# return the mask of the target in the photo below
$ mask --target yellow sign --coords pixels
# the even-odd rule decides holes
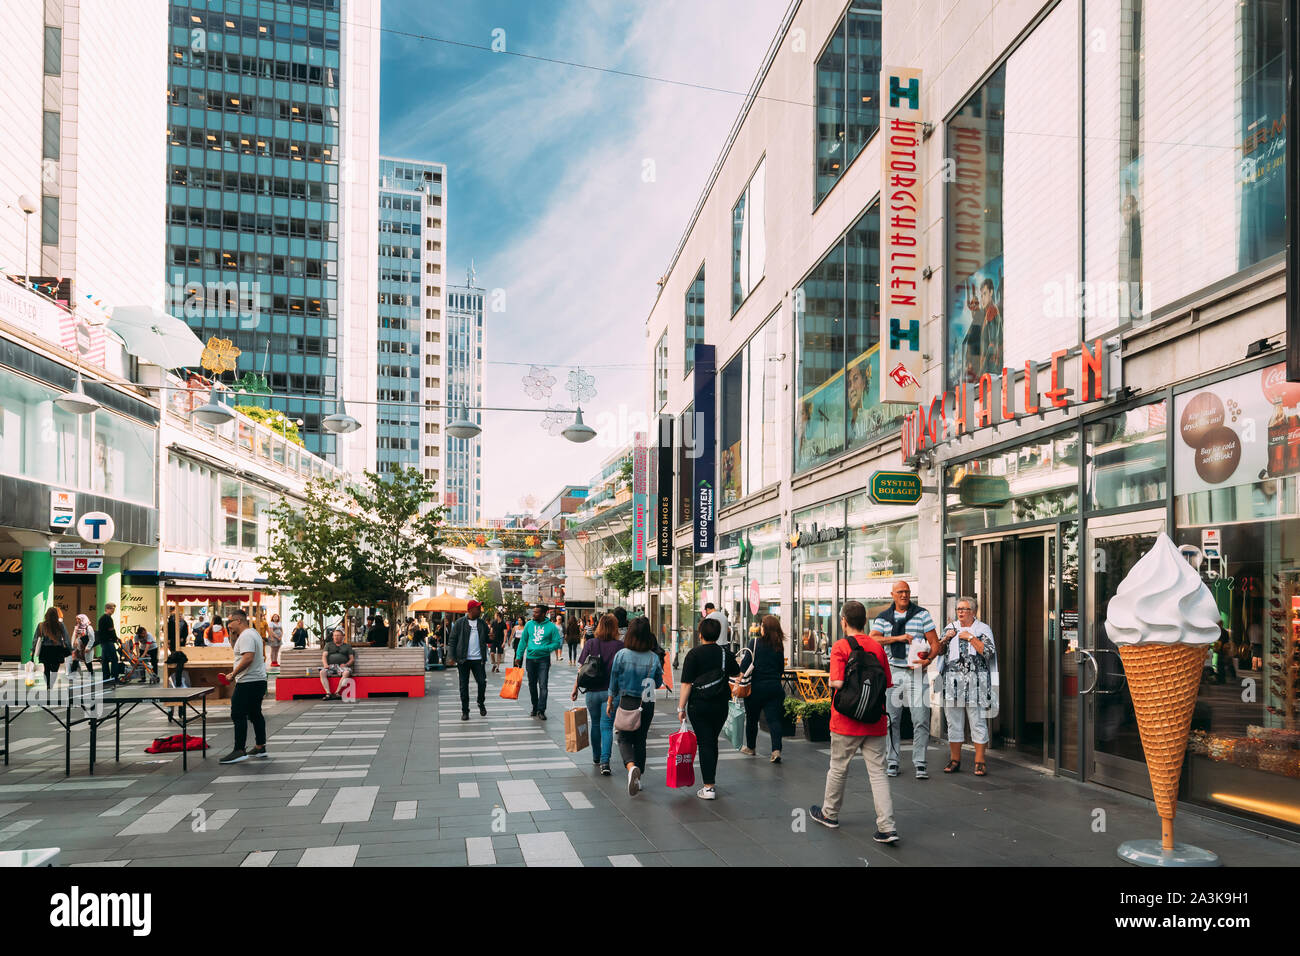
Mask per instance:
[[[242,351],[235,347],[230,339],[224,339],[212,336],[203,351],[200,364],[204,368],[216,374],[236,369],[237,359]]]
[[[157,627],[157,587],[143,587],[124,585],[121,589],[121,601],[118,611],[119,634],[123,639],[133,635],[137,626],[143,625],[152,633]]]

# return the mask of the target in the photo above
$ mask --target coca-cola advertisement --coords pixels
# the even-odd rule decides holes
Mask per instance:
[[[1179,495],[1251,484],[1300,472],[1300,383],[1286,382],[1285,365],[1281,363],[1177,397],[1175,409],[1176,438],[1174,443],[1175,493]]]

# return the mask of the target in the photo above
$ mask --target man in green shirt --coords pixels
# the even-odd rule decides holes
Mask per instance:
[[[525,624],[521,641],[517,648],[515,666],[519,668],[522,655],[528,679],[532,708],[531,715],[546,721],[546,708],[551,654],[564,645],[562,631],[551,621],[547,619],[547,605],[539,604],[534,607],[532,620]]]

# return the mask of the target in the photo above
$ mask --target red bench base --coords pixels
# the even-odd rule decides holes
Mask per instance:
[[[353,678],[356,699],[363,699],[374,696],[392,696],[425,697],[425,680],[422,674],[406,676],[358,676]],[[302,698],[321,698],[325,695],[318,677],[282,678],[276,680],[275,700],[286,701]],[[336,692],[340,678],[330,678],[332,690]]]

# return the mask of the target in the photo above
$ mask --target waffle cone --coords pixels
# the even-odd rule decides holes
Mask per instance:
[[[1118,648],[1130,690],[1158,814],[1164,821],[1172,821],[1175,814],[1176,798],[1193,712],[1208,646],[1182,643],[1123,645]]]

